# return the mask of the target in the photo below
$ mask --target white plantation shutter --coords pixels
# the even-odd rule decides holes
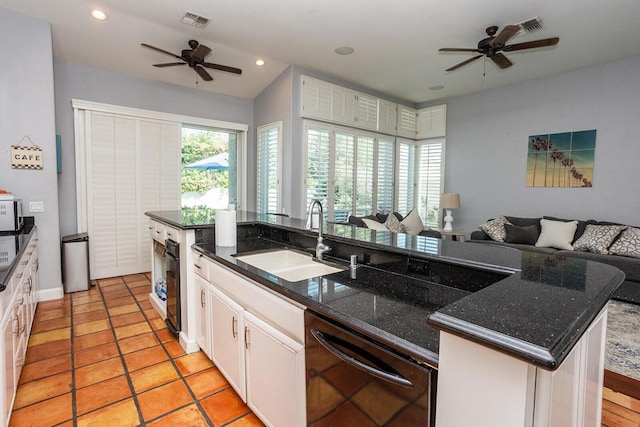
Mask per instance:
[[[281,134],[282,122],[272,123],[258,128],[257,171],[257,208],[259,213],[279,213],[281,208],[281,180],[280,175],[281,167],[280,156]]]
[[[87,170],[81,179],[86,179],[86,230],[89,234],[90,273],[92,279],[137,273],[147,271],[151,262],[151,248],[147,218],[143,212],[151,210],[180,210],[180,167],[181,123],[148,120],[137,117],[78,109],[75,116],[85,124],[77,128],[83,133],[79,137],[84,143],[81,149]]]
[[[318,199],[322,202],[325,212],[327,213],[329,188],[329,179],[330,175],[329,170],[330,138],[330,133],[328,129],[320,127],[308,127],[306,131],[307,155],[306,194],[306,202],[305,207],[308,207],[312,199]]]
[[[397,119],[398,122],[397,127],[397,135],[409,138],[416,138],[417,112],[415,109],[398,104]]]
[[[372,214],[374,210],[374,163],[375,141],[373,137],[358,136],[357,141],[357,150],[355,180],[356,189],[355,206],[355,216],[363,216]]]
[[[439,206],[440,198],[443,188],[442,172],[444,148],[444,140],[430,140],[429,142],[421,143],[418,148],[419,152],[419,167],[417,197],[419,212],[425,226],[432,227],[439,227]]]
[[[393,212],[394,178],[393,170],[394,162],[394,144],[392,140],[379,139],[378,144],[377,161],[375,162],[377,175],[377,187],[376,212],[385,213]]]
[[[335,132],[335,158],[334,163],[335,169],[333,183],[334,183],[333,194],[333,206],[329,205],[329,218],[336,221],[346,221],[349,215],[354,209],[354,178],[355,156],[355,138],[353,134]]]
[[[397,196],[397,205],[396,210],[402,214],[405,215],[414,208],[415,178],[415,142],[403,140],[397,140],[397,181],[398,185]]]
[[[375,97],[361,93],[356,94],[356,109],[357,127],[374,130],[377,128],[378,112],[378,99]]]

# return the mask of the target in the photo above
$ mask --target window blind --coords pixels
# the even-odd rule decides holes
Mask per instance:
[[[280,160],[281,122],[262,126],[258,128],[257,146],[257,207],[258,213],[279,213],[281,208],[281,197]]]
[[[308,127],[306,132],[307,146],[307,164],[306,187],[306,201],[305,208],[308,207],[312,199],[319,199],[322,203],[326,214],[327,208],[330,181],[329,183],[329,173],[330,133],[328,129],[316,127]]]
[[[439,227],[440,223],[439,206],[441,193],[443,189],[442,174],[442,164],[444,149],[444,140],[433,140],[420,144],[418,148],[419,156],[419,168],[417,192],[419,213],[426,227]]]
[[[405,215],[414,208],[415,164],[415,145],[412,141],[399,140],[397,143],[398,169],[397,180],[398,184],[397,197],[397,209],[401,214]]]

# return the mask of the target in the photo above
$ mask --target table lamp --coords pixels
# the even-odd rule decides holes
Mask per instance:
[[[446,193],[441,195],[440,204],[441,208],[445,209],[446,213],[444,220],[445,222],[444,231],[453,231],[452,222],[453,222],[452,209],[456,209],[460,207],[460,195],[453,193]]]

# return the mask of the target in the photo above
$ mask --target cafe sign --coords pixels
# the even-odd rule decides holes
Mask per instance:
[[[24,137],[31,142],[32,146],[11,145],[11,154],[12,168],[17,169],[43,170],[43,156],[42,149],[34,144],[28,136]]]

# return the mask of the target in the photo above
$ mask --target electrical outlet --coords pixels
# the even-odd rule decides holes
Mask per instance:
[[[44,212],[44,206],[42,201],[32,201],[34,202],[29,202],[29,209],[30,213]]]

